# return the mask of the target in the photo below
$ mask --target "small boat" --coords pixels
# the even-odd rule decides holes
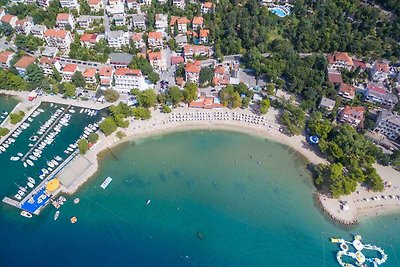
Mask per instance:
[[[23,162],[23,166],[26,168],[27,167],[27,163],[25,162]]]
[[[56,156],[55,159],[56,160],[58,161],[62,161],[62,158],[60,156]]]
[[[34,184],[33,184],[29,182],[27,184],[29,188],[34,188]]]
[[[51,160],[51,162],[55,165],[53,166],[57,166],[60,164],[54,159]]]
[[[34,166],[34,163],[30,160],[29,159],[26,161],[28,165],[33,166]]]
[[[111,177],[107,177],[100,186],[101,188],[106,189],[107,186],[111,183],[112,179]]]
[[[36,159],[38,158],[33,155],[29,155],[29,158],[34,161],[38,160]]]
[[[67,149],[68,151],[73,152],[75,150],[73,148],[69,147]]]
[[[44,112],[44,110],[40,108],[37,110],[42,113]]]
[[[53,171],[53,168],[49,167],[47,168],[49,172]]]
[[[39,174],[39,177],[42,181],[45,177],[45,174],[41,174],[40,176]]]
[[[73,202],[75,203],[73,204],[77,204],[81,201],[80,200],[79,198],[75,198]]]
[[[151,202],[150,198],[148,201],[147,199],[146,206],[150,204]]]
[[[75,113],[75,110],[71,109],[68,111],[71,113]]]
[[[46,163],[49,167],[53,168],[54,166],[54,165],[51,161],[47,161]]]
[[[22,157],[23,155],[23,154],[19,152],[18,154],[17,152],[17,156]]]
[[[74,224],[77,222],[77,217],[73,216],[74,217],[71,217],[70,221],[73,225]]]
[[[10,158],[10,161],[17,161],[21,158],[20,157],[16,157],[14,156]]]
[[[82,108],[79,113],[83,113],[84,109]]]
[[[20,215],[27,218],[32,218],[32,214],[28,212],[23,210],[24,211],[21,211]]]
[[[78,148],[77,147],[76,145],[72,144],[71,144],[68,146],[74,149]]]
[[[24,196],[25,194],[26,193],[21,190],[18,190],[18,194],[21,196]]]
[[[45,174],[49,174],[49,171],[47,169],[44,168],[40,170]]]
[[[57,220],[59,216],[60,212],[61,211],[56,211],[55,215],[54,216],[54,220]]]
[[[17,193],[14,197],[18,200],[21,200],[23,198],[18,194]]]
[[[35,180],[31,177],[27,177],[29,182],[33,184],[35,184]]]

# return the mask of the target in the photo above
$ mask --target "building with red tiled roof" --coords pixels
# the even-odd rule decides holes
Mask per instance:
[[[63,67],[62,71],[62,75],[64,80],[66,81],[70,81],[72,77],[75,72],[79,71],[78,66],[77,64],[72,63],[68,63]]]
[[[91,9],[91,11],[97,12],[101,10],[103,7],[103,5],[102,0],[87,0],[88,4]]]
[[[13,51],[4,51],[0,53],[0,67],[4,69],[6,69],[10,67],[11,66],[10,63],[12,59],[15,54],[15,52]]]
[[[26,19],[17,20],[15,24],[15,29],[18,34],[22,34],[27,35],[30,33],[33,26],[33,20],[30,18],[24,18]]]
[[[171,56],[171,65],[177,65],[183,63],[184,63],[184,58],[180,56]]]
[[[213,12],[213,6],[212,2],[205,2],[201,4],[201,13],[204,14],[210,13]]]
[[[209,30],[207,29],[201,29],[199,33],[199,38],[200,36],[199,40],[200,44],[205,44],[209,42]]]
[[[332,55],[328,55],[327,57],[328,61],[328,67],[331,69],[336,69],[338,70],[342,68],[345,68],[349,70],[354,67],[354,64],[352,58],[345,52],[336,52]]]
[[[149,48],[153,49],[157,48],[161,49],[163,46],[163,37],[161,32],[149,32],[148,35],[148,44]]]
[[[390,72],[390,69],[389,64],[377,61],[378,62],[375,62],[371,69],[371,74],[372,80],[376,81],[377,82],[382,82],[386,80],[387,79]]]
[[[56,20],[56,26],[60,29],[65,29],[69,27],[72,31],[74,29],[74,25],[75,23],[73,15],[69,13],[61,13],[57,15]]]
[[[80,42],[82,46],[85,46],[89,48],[89,47],[93,47],[99,40],[99,36],[97,34],[93,33],[94,34],[90,34],[84,33],[80,38]]]
[[[229,69],[226,69],[224,65],[219,65],[214,68],[214,73],[213,84],[218,86],[223,85],[228,85],[230,80]]]
[[[367,89],[365,93],[364,100],[371,103],[390,109],[394,107],[397,104],[398,100],[397,96],[390,92],[384,89],[381,85],[371,83],[367,85]]]
[[[48,46],[57,47],[61,49],[67,49],[69,48],[72,41],[71,35],[69,31],[64,30],[52,29],[47,29],[44,33],[45,40],[48,45]]]
[[[27,68],[36,61],[36,57],[28,56],[22,56],[14,65],[14,66],[17,70],[20,75],[24,76],[26,73]]]
[[[196,62],[190,62],[186,63],[185,70],[185,78],[186,82],[196,83],[196,85],[199,81],[199,76],[201,69],[201,63],[198,61],[194,61]]]
[[[204,95],[200,95],[199,99],[196,100],[191,102],[189,105],[192,108],[202,108],[207,109],[222,108],[223,106],[220,102],[218,98],[214,97],[207,97]]]
[[[338,94],[347,99],[351,99],[351,100],[355,98],[356,90],[356,88],[352,86],[345,83],[342,83],[339,88],[339,90]]]
[[[131,89],[137,88],[139,89],[143,89],[145,83],[144,78],[141,71],[139,70],[135,70],[128,68],[122,68],[115,70],[114,75],[115,88],[122,93],[129,93]]]
[[[183,54],[185,59],[185,61],[193,60],[193,58],[198,57],[210,58],[211,52],[209,48],[205,46],[201,45],[191,45],[187,44],[189,45],[184,46]]]
[[[328,70],[328,79],[331,84],[335,86],[335,85],[339,85],[343,83],[343,81],[342,76],[340,72],[334,69],[330,70]]]
[[[363,126],[364,117],[365,107],[360,106],[358,107],[345,106],[345,107],[340,113],[339,117],[339,121],[342,123],[347,123],[353,126],[353,127],[362,128]]]
[[[185,33],[187,32],[188,24],[190,24],[190,20],[189,20],[185,17],[179,17],[176,21],[179,33]]]
[[[58,60],[57,60],[53,58],[43,57],[39,59],[39,67],[43,70],[44,74],[48,75],[52,75],[54,72],[53,68],[55,68],[59,73],[61,70],[61,66]]]
[[[150,52],[148,55],[148,59],[153,68],[160,71],[164,71],[167,69],[167,65],[165,56],[163,51],[159,51],[157,52]]]
[[[171,28],[174,27],[174,26],[176,23],[179,17],[177,16],[171,16],[170,23],[171,24],[169,24]]]
[[[16,24],[16,23],[18,19],[16,16],[8,14],[5,14],[5,15],[1,17],[0,21],[3,23],[7,23],[8,24],[13,28],[15,28]]]
[[[96,69],[92,68],[87,68],[89,69],[85,69],[85,71],[83,73],[83,77],[84,77],[86,82],[91,84],[96,83]]]
[[[145,45],[144,41],[142,37],[143,37],[143,33],[141,32],[137,32],[139,33],[133,33],[132,38],[133,43],[137,49],[139,49],[143,47],[145,47]]]
[[[192,21],[192,29],[195,30],[201,29],[203,27],[203,23],[204,23],[203,17],[194,17]]]
[[[111,67],[107,66],[103,67],[99,70],[100,85],[104,87],[108,87],[111,86],[112,82],[113,73],[113,69]]]

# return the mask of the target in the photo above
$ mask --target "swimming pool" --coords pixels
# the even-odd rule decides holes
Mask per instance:
[[[269,8],[270,11],[274,14],[275,14],[280,17],[284,17],[288,15],[289,15],[289,13],[280,7],[272,7],[274,8]]]

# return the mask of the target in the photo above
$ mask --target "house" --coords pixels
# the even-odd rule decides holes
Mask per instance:
[[[185,47],[184,45],[183,55],[185,59],[185,61],[191,60],[197,57],[209,58],[209,57],[211,54],[210,50],[208,47],[201,45],[186,45]]]
[[[345,68],[349,70],[353,68],[354,66],[354,64],[352,58],[345,52],[336,52],[332,55],[328,55],[327,57],[328,61],[328,68],[333,69],[340,70],[341,68]]]
[[[356,88],[353,86],[349,85],[345,83],[344,83],[340,84],[340,85],[338,94],[344,98],[349,99],[351,100],[355,98],[356,92]]]
[[[79,9],[79,7],[78,0],[61,0],[59,1],[62,8],[75,9]]]
[[[77,64],[71,63],[67,63],[63,68],[61,72],[64,80],[66,81],[70,81],[72,77],[75,72],[79,71],[78,66]]]
[[[156,14],[155,17],[155,28],[157,32],[167,33],[168,25],[168,15],[164,14]]]
[[[119,31],[109,31],[107,35],[107,40],[108,44],[110,47],[121,48],[122,46],[126,46],[130,44],[129,37],[129,33],[121,30],[117,30]]]
[[[132,60],[133,56],[131,54],[125,53],[111,53],[110,56],[110,61],[109,61],[111,66],[116,69],[121,68],[125,68],[129,65]]]
[[[166,58],[163,51],[160,51],[156,52],[150,52],[148,55],[148,59],[154,70],[163,71],[167,70],[167,65]]]
[[[142,89],[143,89],[144,83],[144,78],[140,70],[135,70],[127,68],[121,68],[114,71],[114,79],[115,89],[122,93],[129,93],[131,89],[135,88]]]
[[[19,20],[16,21],[15,25],[15,29],[18,34],[22,34],[26,35],[30,34],[31,30],[33,26],[33,19],[29,17],[27,17],[27,18]]]
[[[0,67],[4,69],[6,69],[10,67],[11,66],[10,63],[12,59],[15,54],[15,52],[13,51],[4,51],[0,53]]]
[[[104,66],[99,70],[100,86],[105,87],[109,87],[112,85],[113,75],[113,70],[112,68],[108,66]]]
[[[61,66],[57,59],[53,59],[55,58],[42,57],[39,61],[39,67],[43,70],[44,74],[48,75],[52,75],[54,72],[53,68],[60,72],[61,70]]]
[[[165,4],[169,1],[165,0],[157,0],[157,2],[161,5]]]
[[[194,62],[188,62],[185,67],[185,79],[187,83],[191,82],[192,83],[198,84],[199,80],[199,76],[201,68],[201,63],[200,61],[196,61]]]
[[[136,49],[140,49],[144,47],[145,47],[145,43],[142,37],[143,37],[143,33],[139,32],[140,33],[134,33],[132,36],[132,42],[134,46]]]
[[[195,31],[199,29],[203,28],[203,24],[204,22],[203,17],[197,17],[195,16],[192,21],[192,29]]]
[[[133,11],[137,13],[135,14],[139,14],[140,12],[140,4],[136,1],[138,0],[126,0],[126,3],[128,10],[132,10]]]
[[[199,33],[199,43],[202,44],[207,44],[209,41],[209,30],[207,29],[201,29]]]
[[[125,14],[121,15],[113,15],[111,18],[113,23],[117,26],[122,26],[126,25],[126,18]]]
[[[319,107],[321,109],[326,109],[328,111],[332,111],[334,109],[336,102],[337,101],[324,97],[322,97],[320,102]]]
[[[393,94],[387,91],[382,87],[376,84],[371,83],[367,85],[367,89],[365,92],[364,100],[371,103],[382,106],[389,109],[393,108],[397,103],[398,102],[398,98]]]
[[[339,118],[339,122],[343,123],[347,123],[353,126],[353,127],[362,128],[363,126],[365,108],[361,106],[357,107],[345,106],[345,107],[340,113]]]
[[[190,23],[190,19],[189,21],[186,17],[178,17],[176,21],[179,34],[180,33],[186,33],[188,28],[188,24]]]
[[[90,25],[92,21],[92,17],[87,15],[81,15],[83,16],[79,16],[76,20],[77,24],[80,26],[78,27],[84,28],[88,28]]]
[[[30,33],[34,36],[39,38],[43,38],[44,37],[44,33],[47,29],[47,27],[43,25],[41,25],[35,24],[37,25],[33,25],[30,31]]]
[[[13,28],[15,28],[16,24],[16,23],[18,19],[16,16],[8,14],[5,14],[5,15],[1,17],[0,21],[4,24],[8,24]]]
[[[187,40],[187,35],[184,35],[180,34],[176,36],[175,37],[175,41],[178,47],[182,49],[186,44],[187,46],[188,41]]]
[[[112,17],[113,16],[125,16],[125,7],[123,2],[117,1],[113,2],[109,1],[109,5],[106,8],[107,14]]]
[[[390,72],[390,69],[389,64],[381,62],[376,61],[372,67],[370,72],[372,80],[378,82],[383,82],[387,79]]]
[[[179,17],[177,16],[171,16],[170,22],[169,25],[171,27],[171,31],[173,31],[173,27],[174,27]]]
[[[184,58],[180,56],[171,56],[170,61],[172,66],[173,65],[178,65],[184,63]]]
[[[90,34],[84,33],[80,38],[80,42],[81,46],[84,46],[88,48],[93,47],[94,47],[97,42],[98,44],[99,38],[99,36],[98,35],[93,33],[94,34]]]
[[[73,30],[74,28],[74,24],[75,24],[73,15],[68,13],[61,13],[57,15],[56,20],[56,26],[60,29],[66,29]]]
[[[217,65],[214,69],[214,73],[213,84],[218,86],[225,85],[229,84],[230,79],[229,70],[226,69],[224,65]]]
[[[133,14],[131,18],[133,28],[137,28],[142,30],[145,31],[146,29],[146,16],[143,14]]]
[[[51,0],[36,0],[37,5],[41,7],[45,7],[43,8],[49,7],[50,3]]]
[[[212,13],[213,11],[213,3],[211,2],[205,2],[201,4],[201,13],[203,14]]]
[[[342,75],[341,74],[338,70],[334,69],[328,69],[328,79],[330,83],[334,86],[339,85],[343,83]]]
[[[72,39],[69,31],[64,30],[52,29],[47,29],[44,33],[45,40],[47,44],[47,45],[60,48],[61,49],[69,49]]]
[[[374,130],[374,131],[382,134],[392,140],[396,140],[400,135],[400,116],[398,115],[385,110],[382,110],[379,114],[377,120]]]
[[[151,5],[151,0],[138,0],[139,4],[142,5]]]
[[[220,102],[219,98],[213,97],[207,97],[206,95],[202,94],[197,100],[193,101],[189,104],[189,107],[194,108],[202,108],[207,109],[222,108],[223,106]]]
[[[103,9],[103,5],[102,0],[87,0],[87,2],[91,10],[91,11],[96,12],[101,11],[99,10]]]
[[[176,5],[176,7],[181,9],[185,9],[185,0],[173,0],[172,2],[175,7]]]
[[[28,67],[36,61],[36,57],[28,56],[22,56],[14,65],[14,66],[18,72],[19,75],[24,76],[26,73]]]
[[[86,82],[90,84],[92,84],[96,83],[96,69],[92,68],[87,68],[83,73],[83,77],[84,77]]]
[[[149,32],[148,35],[148,47],[152,49],[156,49],[157,48],[161,49],[163,46],[163,37],[161,32]]]

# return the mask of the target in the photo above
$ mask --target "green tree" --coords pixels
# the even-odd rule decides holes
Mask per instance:
[[[79,140],[77,144],[79,149],[80,154],[85,155],[89,149],[90,148],[89,145],[88,141],[85,139],[83,138]]]
[[[27,72],[26,74],[28,83],[28,87],[32,90],[37,88],[41,88],[44,83],[45,79],[43,70],[40,67],[35,64],[32,64],[27,67]]]
[[[133,110],[133,114],[136,120],[142,119],[140,120],[146,120],[151,118],[151,113],[149,109],[144,107],[136,107],[131,110]]]
[[[171,113],[172,111],[170,107],[165,104],[162,104],[162,112],[165,113]]]
[[[0,137],[5,136],[9,133],[9,129],[4,127],[0,127]]]
[[[120,96],[118,92],[112,89],[106,89],[104,93],[105,100],[110,103],[116,102],[119,98]]]
[[[116,123],[112,117],[107,117],[99,126],[101,131],[107,136],[108,136],[117,130],[118,127]]]
[[[183,93],[182,91],[184,102],[188,104],[193,101],[197,99],[197,93],[198,87],[196,84],[192,83],[187,83],[184,88]]]
[[[207,85],[212,83],[212,80],[214,76],[214,71],[209,67],[203,67],[205,68],[201,68],[199,76],[199,83],[202,85]]]
[[[68,82],[63,84],[64,92],[64,97],[74,97],[76,94],[76,88],[74,84],[70,82]]]
[[[80,71],[76,71],[72,76],[71,79],[72,83],[77,87],[84,88],[86,86],[86,82],[85,78],[84,78],[82,73]]]
[[[246,96],[246,98],[245,96],[242,100],[242,108],[248,108],[251,100],[250,98]]]
[[[89,142],[92,143],[96,143],[98,141],[99,137],[100,136],[96,133],[90,133],[88,137]]]
[[[230,107],[234,109],[240,107],[241,107],[242,103],[242,100],[238,92],[234,92],[231,97],[230,100]]]
[[[137,94],[137,99],[139,106],[147,108],[153,107],[156,104],[157,100],[157,96],[153,89],[147,89],[139,94],[138,96]]]
[[[122,139],[127,135],[123,132],[121,131],[119,131],[116,133],[116,137],[121,140]]]
[[[148,79],[154,84],[156,84],[160,79],[159,74],[153,71],[151,71],[148,75]]]
[[[176,86],[172,86],[168,89],[167,94],[167,99],[172,102],[173,106],[175,106],[180,103],[183,97],[182,94],[181,90]]]
[[[267,99],[262,99],[260,102],[260,112],[261,114],[265,114],[267,113],[270,106],[270,101],[267,97]]]
[[[23,111],[17,111],[19,112],[11,113],[10,116],[10,123],[12,124],[16,124],[20,122],[24,118],[25,114],[25,112]]]

